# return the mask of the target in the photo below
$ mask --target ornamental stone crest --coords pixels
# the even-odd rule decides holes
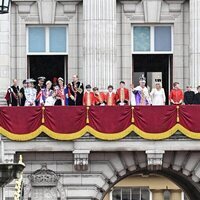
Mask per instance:
[[[58,198],[61,200],[66,200],[66,193],[65,189],[59,180],[60,179],[60,175],[59,175],[55,172],[47,168],[47,164],[43,164],[41,168],[28,176],[29,182],[26,186],[25,184],[24,196],[24,200],[29,200],[27,199],[31,198],[31,200],[57,200]]]
[[[48,169],[47,168],[46,164],[43,164],[41,168],[42,169],[40,169],[36,171],[28,177],[30,181],[32,186],[37,187],[43,186],[43,187],[47,186],[48,187],[56,187],[58,183],[60,176],[53,171]]]

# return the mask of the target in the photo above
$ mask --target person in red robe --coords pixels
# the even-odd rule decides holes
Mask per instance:
[[[170,92],[169,98],[172,105],[181,105],[183,103],[184,95],[182,90],[180,89],[179,84],[180,83],[176,82],[173,84],[173,88]]]
[[[94,93],[91,91],[91,85],[86,85],[86,92],[84,93],[83,100],[83,105],[86,106],[91,106],[95,105]]]
[[[108,91],[105,96],[105,101],[108,107],[109,106],[115,106],[116,104],[116,95],[113,91],[113,86],[111,85],[108,86]]]
[[[124,105],[128,105],[129,101],[129,91],[126,87],[125,89],[125,83],[126,82],[122,81],[120,83],[120,88],[117,89],[116,96],[116,101],[117,105],[124,106]]]
[[[105,94],[103,92],[99,92],[99,89],[96,87],[93,88],[94,95],[95,105],[105,106]]]

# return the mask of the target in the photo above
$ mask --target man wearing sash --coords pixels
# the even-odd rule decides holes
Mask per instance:
[[[120,83],[120,88],[117,89],[116,96],[116,103],[121,106],[128,105],[129,101],[129,91],[126,87],[125,89],[125,83],[126,82],[122,81]]]
[[[151,105],[151,100],[148,89],[147,88],[145,85],[146,83],[146,79],[143,74],[139,79],[139,86],[138,86],[135,88],[134,88],[132,92],[136,93],[135,94],[136,105]]]
[[[17,79],[15,79],[13,80],[13,84],[12,86],[8,88],[5,98],[7,102],[8,106],[18,106],[20,104],[19,97],[20,97],[19,92],[19,87],[17,81]]]
[[[37,92],[36,99],[36,106],[40,106],[40,102],[41,90],[45,88],[45,87],[44,83],[46,78],[41,76],[42,77],[38,77],[38,83],[35,87]]]
[[[108,91],[105,96],[105,101],[108,107],[109,106],[115,106],[116,104],[116,95],[113,91],[113,86],[111,85],[108,86]]]
[[[69,105],[75,106],[78,105],[83,105],[83,100],[84,88],[83,83],[80,82],[78,76],[79,75],[73,75],[73,82],[69,84],[68,83],[69,95]]]
[[[84,93],[83,100],[83,105],[86,106],[91,106],[95,104],[94,94],[91,90],[91,85],[86,85],[86,92]]]

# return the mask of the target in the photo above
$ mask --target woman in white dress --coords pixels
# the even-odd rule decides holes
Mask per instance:
[[[36,81],[32,79],[27,79],[26,84],[27,82],[27,87],[25,89],[25,98],[26,96],[25,106],[35,106],[36,95],[37,91],[34,87],[34,82]]]
[[[153,88],[150,94],[152,101],[152,105],[165,105],[166,99],[165,92],[161,85],[161,82],[156,82],[155,87],[156,88]]]

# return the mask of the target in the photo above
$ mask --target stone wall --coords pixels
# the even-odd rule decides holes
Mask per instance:
[[[57,197],[63,193],[63,200],[68,199],[97,199],[102,200],[112,187],[126,177],[135,174],[148,173],[159,174],[169,178],[181,187],[189,196],[199,195],[200,187],[199,183],[200,179],[200,163],[199,145],[198,141],[194,141],[187,139],[175,140],[171,139],[163,141],[148,141],[140,139],[125,139],[117,141],[102,141],[84,138],[74,141],[57,141],[44,137],[40,137],[31,141],[21,143],[8,140],[3,138],[5,156],[4,157],[5,162],[11,162],[18,160],[20,153],[23,157],[23,160],[26,165],[24,172],[25,190],[26,198],[30,195],[37,193],[36,187],[45,187],[44,189],[48,191],[48,188],[53,186],[57,192]],[[5,188],[5,197],[13,197],[14,189],[14,182]],[[43,195],[42,191],[38,192]]]
[[[91,7],[91,11],[98,17],[98,13],[101,13],[101,19],[106,21],[109,17],[108,13],[113,13],[110,25],[105,23],[103,27],[94,27],[95,33],[90,31],[93,25],[88,29],[86,28],[88,19],[84,13],[88,9],[87,5],[91,4],[90,0],[57,1],[55,2],[51,0],[45,1],[33,1],[25,2],[18,0],[13,0],[9,15],[1,15],[0,36],[0,56],[1,60],[0,65],[1,89],[4,90],[10,85],[13,78],[17,78],[20,82],[29,75],[28,66],[27,54],[26,50],[27,46],[26,41],[26,26],[33,24],[47,25],[62,24],[68,25],[69,34],[68,75],[69,82],[73,74],[78,73],[82,82],[97,85],[102,89],[109,84],[113,84],[116,88],[120,80],[125,80],[127,84],[131,83],[132,79],[132,24],[154,24],[161,23],[173,25],[174,36],[173,73],[173,81],[179,81],[183,88],[190,83],[195,86],[199,81],[191,82],[198,73],[198,58],[193,56],[198,54],[198,48],[193,45],[198,38],[195,36],[190,38],[189,35],[199,30],[193,29],[194,21],[190,23],[190,18],[197,16],[192,11],[193,7],[189,6],[190,2],[181,0],[175,1],[161,0],[157,1],[153,0],[149,3],[147,0],[131,1],[118,1],[108,0],[113,6],[100,5],[99,10],[95,10],[95,4],[93,0],[94,8]],[[86,39],[87,34],[92,34],[92,38]],[[86,55],[86,48],[90,48],[90,52]],[[102,46],[103,43],[111,46]],[[105,6],[107,11],[103,12]],[[156,12],[149,12],[154,9]]]

